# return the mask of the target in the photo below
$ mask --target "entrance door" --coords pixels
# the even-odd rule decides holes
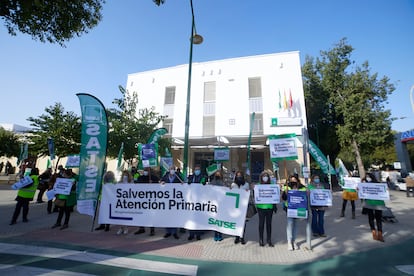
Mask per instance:
[[[258,182],[259,180],[260,173],[264,170],[264,152],[252,152],[251,155],[251,181],[254,182]]]

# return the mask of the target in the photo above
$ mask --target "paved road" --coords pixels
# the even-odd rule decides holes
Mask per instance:
[[[16,225],[9,226],[10,218],[15,205],[14,199],[16,192],[9,190],[7,184],[0,184],[0,271],[2,275],[14,274],[21,275],[128,275],[157,275],[161,274],[184,275],[251,275],[255,274],[272,275],[279,272],[285,275],[366,275],[373,272],[382,275],[414,275],[414,240],[413,236],[414,222],[413,216],[414,206],[414,198],[407,198],[404,192],[391,191],[391,200],[387,204],[393,211],[399,223],[384,223],[384,243],[372,240],[366,217],[360,213],[360,203],[357,204],[357,216],[355,220],[350,219],[350,210],[347,210],[345,218],[339,218],[341,193],[334,193],[334,206],[326,212],[325,223],[328,237],[312,239],[312,250],[305,250],[305,221],[299,223],[298,240],[301,250],[287,251],[285,228],[286,219],[283,211],[279,211],[273,219],[273,239],[275,247],[258,247],[257,216],[247,223],[246,236],[248,241],[246,245],[235,245],[232,237],[226,236],[222,242],[214,242],[212,233],[207,232],[200,241],[187,242],[187,234],[182,234],[179,240],[163,238],[164,230],[156,227],[156,236],[149,236],[149,232],[139,235],[134,235],[135,227],[131,227],[128,235],[116,236],[117,227],[113,226],[109,232],[92,231],[92,218],[73,212],[68,230],[50,229],[56,219],[56,213],[46,214],[46,204],[30,204],[29,223],[22,223],[20,219]]]

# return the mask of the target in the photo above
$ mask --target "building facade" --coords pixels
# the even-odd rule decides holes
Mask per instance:
[[[263,169],[274,170],[269,153],[267,139],[269,135],[289,134],[294,133],[300,137],[307,125],[299,52],[287,52],[195,63],[192,64],[192,72],[189,131],[189,172],[195,164],[201,164],[203,168],[213,162],[214,149],[218,147],[226,147],[230,149],[229,160],[222,163],[225,171],[250,169],[252,179],[255,180]],[[154,107],[156,112],[167,117],[160,127],[165,127],[173,142],[172,152],[176,167],[182,167],[185,127],[188,75],[188,64],[161,69],[129,74],[126,87],[128,93],[138,93],[138,109]],[[299,172],[303,161],[302,145],[298,139],[298,151],[300,158],[296,161],[278,163],[283,179],[285,170],[289,173]],[[249,137],[251,131],[250,148]]]

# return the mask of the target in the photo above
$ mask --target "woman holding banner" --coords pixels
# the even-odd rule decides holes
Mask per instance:
[[[290,190],[306,191],[306,187],[300,183],[300,180],[294,175],[293,175],[289,177],[287,185],[283,186],[282,189],[282,199],[284,202],[284,208],[283,208],[287,213],[288,207],[288,201],[289,199],[288,194]],[[298,250],[299,246],[295,243],[297,229],[296,228],[297,218],[287,216],[287,225],[286,229],[288,245],[288,249],[289,251]]]
[[[365,208],[367,212],[369,225],[372,233],[373,239],[379,241],[384,242],[382,228],[382,211],[386,208],[383,200],[365,199],[363,207]],[[369,183],[379,183],[373,174],[368,173],[362,181]],[[375,221],[377,226],[375,228]]]
[[[251,190],[250,189],[249,183],[245,181],[244,173],[241,171],[237,171],[235,175],[234,181],[231,185],[231,189],[243,189],[247,191]],[[235,244],[241,243],[242,245],[246,244],[245,238],[244,237],[246,225],[244,228],[242,237],[237,236],[234,241]]]
[[[312,221],[311,225],[312,231],[314,237],[326,237],[325,233],[324,224],[324,217],[326,206],[311,206],[312,216]],[[311,178],[311,182],[308,186],[309,190],[320,189],[324,189],[326,188],[323,182],[322,184],[318,175],[313,175]]]
[[[271,204],[267,203],[268,204],[256,204],[257,210],[258,210],[259,222],[259,244],[262,248],[265,245],[264,240],[264,226],[266,222],[266,226],[267,242],[269,246],[270,247],[274,247],[274,243],[273,245],[271,237],[272,227],[272,220],[273,212],[277,212],[276,206],[275,204]],[[262,172],[260,175],[260,180],[259,185],[263,184],[264,185],[270,185],[270,175],[266,172]]]

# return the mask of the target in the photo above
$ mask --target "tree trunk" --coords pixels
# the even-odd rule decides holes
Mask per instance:
[[[363,178],[365,178],[365,174],[366,174],[365,170],[361,157],[359,150],[358,144],[357,144],[355,140],[352,140],[352,147],[356,157],[356,161],[358,166],[359,177],[362,179]]]

